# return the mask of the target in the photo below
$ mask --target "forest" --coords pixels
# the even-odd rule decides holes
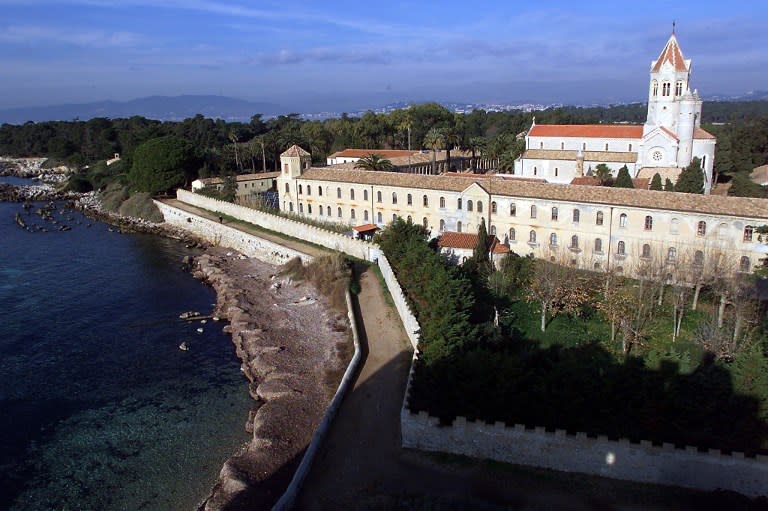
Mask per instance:
[[[420,325],[419,355],[407,406],[415,412],[424,410],[448,423],[456,416],[578,432],[752,453],[768,451],[768,324],[765,301],[760,301],[754,276],[738,272],[726,257],[714,250],[687,258],[681,254],[673,266],[662,258],[650,257],[632,272],[640,278],[631,278],[611,273],[580,270],[566,263],[510,254],[493,266],[483,245],[488,236],[481,224],[475,254],[460,267],[448,264],[422,227],[400,219],[390,223],[377,237],[403,288]]]
[[[528,129],[534,116],[539,124],[604,123],[643,123],[647,107],[643,104],[619,105],[607,107],[564,107],[532,112],[489,112],[477,110],[467,114],[456,114],[435,103],[423,103],[385,114],[367,113],[359,117],[346,116],[322,121],[303,120],[297,113],[266,119],[258,113],[247,123],[215,120],[198,115],[180,122],[162,122],[141,117],[122,119],[93,118],[87,121],[57,121],[0,126],[0,156],[45,156],[51,158],[51,164],[65,163],[76,168],[89,168],[119,152],[123,161],[108,173],[101,167],[95,180],[86,170],[83,177],[98,189],[105,179],[118,178],[132,168],[134,152],[144,143],[157,138],[171,137],[194,150],[184,179],[274,170],[279,168],[279,154],[292,144],[298,144],[311,152],[315,164],[324,164],[328,154],[347,148],[387,149],[406,149],[410,146],[414,149],[431,149],[429,133],[440,132],[440,144],[475,152],[487,158],[499,159],[501,171],[508,170],[522,148],[515,137]],[[753,168],[768,162],[768,101],[748,102],[705,102],[702,120],[704,127],[718,137],[715,170],[720,181],[733,181],[730,194],[764,197],[765,190],[749,181],[748,176]]]

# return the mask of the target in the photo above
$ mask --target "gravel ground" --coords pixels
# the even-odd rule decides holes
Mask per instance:
[[[230,321],[229,329],[254,403],[245,427],[253,435],[251,442],[225,464],[218,483],[202,509],[262,509],[270,507],[281,495],[323,415],[349,359],[350,338],[346,314],[331,309],[310,283],[294,281],[275,267],[226,249],[213,247],[196,260],[195,276],[208,282],[217,290],[217,305],[215,314]]]

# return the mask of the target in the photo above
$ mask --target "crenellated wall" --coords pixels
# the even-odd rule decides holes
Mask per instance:
[[[752,497],[768,495],[768,456],[748,458],[741,453],[723,454],[718,449],[700,453],[695,447],[677,448],[671,444],[655,445],[648,441],[633,443],[626,439],[610,440],[606,436],[589,437],[584,433],[570,434],[563,430],[548,431],[540,427],[529,429],[522,425],[508,426],[501,422],[491,423],[468,421],[463,417],[457,417],[450,426],[439,426],[439,418],[431,417],[425,412],[413,414],[404,406],[401,412],[401,431],[403,447],[448,453],[569,472],[577,472],[624,480],[705,490],[721,489],[734,491]]]
[[[231,203],[210,198],[202,195],[179,189],[176,194],[179,201],[215,212],[219,212],[276,232],[345,253],[354,257],[366,260],[375,260],[379,255],[378,246],[368,242],[354,239],[348,236],[286,218]]]
[[[257,258],[270,264],[281,265],[293,258],[300,257],[305,262],[311,260],[311,256],[303,253],[248,234],[234,228],[183,211],[158,201],[154,201],[168,223],[193,232],[198,236],[215,245],[234,249],[245,255]]]

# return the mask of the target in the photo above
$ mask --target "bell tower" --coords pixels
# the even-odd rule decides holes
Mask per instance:
[[[663,127],[677,134],[682,98],[691,95],[689,84],[691,69],[691,60],[684,58],[675,34],[673,25],[673,31],[658,58],[651,62],[647,120],[644,127],[644,135],[658,127]]]

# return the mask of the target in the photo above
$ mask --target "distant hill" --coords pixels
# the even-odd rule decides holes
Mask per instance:
[[[97,117],[118,118],[127,118],[133,116],[139,116],[166,121],[182,120],[200,114],[206,117],[223,119],[229,121],[249,121],[253,114],[261,113],[266,116],[281,113],[281,107],[275,104],[249,101],[229,97],[210,95],[184,95],[180,96],[155,96],[140,98],[123,102],[111,101],[104,101],[80,104],[72,104],[0,109],[0,123],[21,124],[30,121],[36,122],[56,120],[70,121],[75,119],[86,120]]]

